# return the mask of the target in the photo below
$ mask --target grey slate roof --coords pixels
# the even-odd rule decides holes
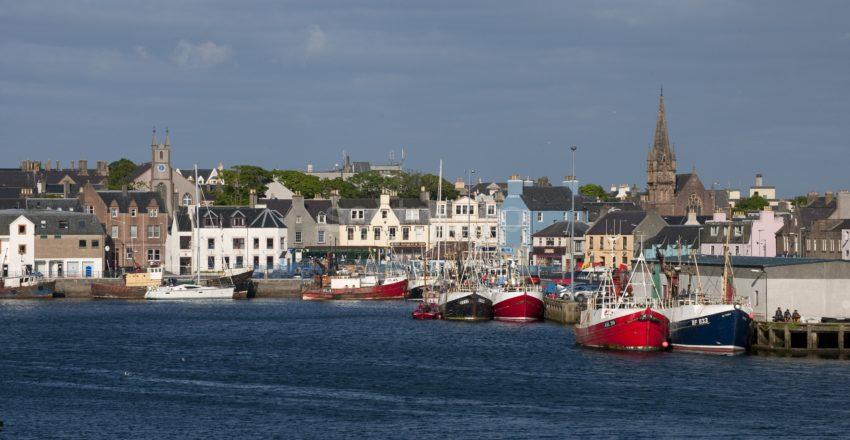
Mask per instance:
[[[146,162],[148,163],[143,163],[138,165],[136,169],[131,173],[128,180],[130,181],[134,181],[151,168],[151,162]]]
[[[688,215],[682,216],[675,216],[669,215],[671,216],[661,216],[669,225],[684,225],[688,220]],[[703,224],[707,221],[710,221],[714,216],[697,216],[696,219],[698,223]]]
[[[7,234],[11,223],[22,215],[31,221],[36,225],[36,235],[104,235],[104,229],[95,215],[75,212],[48,210],[33,210],[11,209],[9,210],[0,210],[0,234]],[[60,228],[60,221],[67,221],[67,228]]]
[[[0,187],[27,188],[34,187],[36,184],[36,178],[33,172],[22,171],[18,169],[2,169],[0,172]]]
[[[83,212],[79,199],[73,198],[26,198],[24,207],[27,209],[40,209],[64,211],[70,211]]]
[[[611,211],[596,221],[586,234],[593,235],[627,235],[631,234],[638,225],[646,218],[647,214],[645,211]]]
[[[569,221],[559,221],[533,234],[533,237],[565,237],[569,236],[571,229]],[[576,222],[575,227],[575,236],[583,236],[590,227],[588,224],[581,222]]]
[[[695,225],[691,226],[677,225],[670,225],[662,228],[660,232],[655,236],[644,242],[645,245],[674,246],[679,242],[684,246],[692,246],[698,243],[701,226]]]
[[[344,209],[377,209],[380,203],[378,199],[366,198],[349,198],[347,199],[340,199],[338,203],[339,208]]]
[[[685,173],[676,175],[675,190],[676,193],[679,193],[684,187],[692,177],[696,177],[694,173]]]
[[[571,191],[569,188],[560,186],[546,187],[530,186],[532,187],[524,187],[521,197],[528,209],[532,211],[566,211],[570,210],[571,204]],[[575,206],[576,210],[581,210],[583,205],[583,198],[577,195],[575,202]]]
[[[274,209],[266,208],[258,208],[227,206],[200,207],[199,217],[203,219],[210,218],[214,219],[216,226],[206,226],[209,227],[216,227],[229,228],[233,227],[262,228],[285,228],[284,220],[284,216]],[[181,208],[177,214],[178,229],[181,231],[191,231],[191,222],[189,218],[188,212],[185,208]],[[234,218],[241,217],[245,218],[244,222],[245,226],[233,226]],[[201,227],[204,227],[204,221],[202,220]]]
[[[292,204],[292,200],[278,199],[259,199],[258,203],[266,206],[267,208],[275,210],[281,214],[285,217],[291,208]]]
[[[336,216],[331,216],[332,205],[330,200],[323,200],[309,199],[304,201],[305,208],[314,220],[318,221],[317,217],[320,212],[324,213],[326,217],[326,223],[336,223]]]
[[[109,191],[97,191],[97,193],[103,200],[107,208],[111,207],[113,202],[116,202],[119,208],[119,212],[123,213],[127,213],[132,202],[135,202],[140,213],[147,213],[147,209],[151,201],[155,201],[160,212],[167,212],[167,206],[163,201],[159,192],[151,191],[131,191],[111,190]]]
[[[419,208],[423,209],[428,208],[428,203],[418,198],[390,198],[390,207],[394,209],[408,209]]]

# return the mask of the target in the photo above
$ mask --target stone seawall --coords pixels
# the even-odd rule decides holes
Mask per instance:
[[[578,322],[579,316],[579,310],[578,303],[573,301],[568,301],[548,298],[544,298],[544,319],[565,324],[574,324]]]
[[[285,279],[274,279],[266,280],[263,279],[259,280],[254,280],[255,286],[255,298],[300,298],[303,289],[311,284],[313,280]],[[99,283],[115,285],[121,285],[124,281],[119,278],[64,278],[60,279],[56,279],[56,291],[68,298],[91,298],[91,287],[92,283]]]
[[[62,278],[60,279],[56,279],[56,286],[55,288],[57,292],[63,294],[68,298],[91,298],[91,287],[92,283],[98,283],[116,285],[121,285],[124,280],[117,278]]]

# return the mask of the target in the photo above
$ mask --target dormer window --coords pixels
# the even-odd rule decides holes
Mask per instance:
[[[149,208],[148,212],[149,216],[149,217],[153,218],[157,217],[158,213],[158,209],[156,208]]]
[[[326,217],[325,213],[321,212],[317,214],[317,223],[321,224],[325,224],[326,222]]]
[[[382,219],[387,219],[388,217],[388,212],[387,210],[383,210],[382,209],[381,214]]]
[[[351,219],[354,220],[360,220],[364,219],[364,210],[360,209],[356,209],[358,210],[352,210],[351,213]]]
[[[245,219],[241,215],[239,216],[234,216],[232,219],[232,226],[237,227],[241,227],[245,225]]]
[[[119,209],[117,207],[114,207],[110,208],[110,216],[113,218],[117,218],[119,213]]]
[[[213,227],[218,226],[218,223],[216,218],[212,216],[208,216],[204,218],[204,226],[207,227]]]
[[[88,214],[94,214],[94,209],[93,205],[87,205],[87,206],[86,210]]]
[[[296,224],[301,224],[302,222],[302,216],[296,216]]]
[[[445,203],[441,203],[437,205],[437,212],[438,216],[446,217],[447,207]]]
[[[131,207],[130,210],[130,216],[132,217],[136,217],[137,215],[137,208],[133,207]]]
[[[735,226],[733,232],[734,236],[736,237],[740,237],[743,233],[743,227],[741,226]]]
[[[494,205],[487,205],[487,216],[490,217],[494,217],[496,213],[496,206]]]

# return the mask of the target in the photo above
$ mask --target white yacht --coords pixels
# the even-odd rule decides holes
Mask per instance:
[[[194,284],[183,284],[181,285],[152,287],[148,289],[145,295],[145,299],[152,300],[180,300],[203,299],[233,299],[234,287],[224,287],[202,286]]]

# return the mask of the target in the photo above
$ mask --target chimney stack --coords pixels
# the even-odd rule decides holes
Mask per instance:
[[[51,161],[49,158],[46,162],[45,170],[47,171],[51,171]]]
[[[829,204],[833,201],[834,197],[834,193],[831,191],[826,191],[825,193],[824,200],[825,204]]]
[[[251,208],[252,208],[256,207],[258,200],[257,193],[255,189],[251,189],[249,193],[249,204]]]
[[[128,197],[128,185],[125,184],[124,186],[123,184],[121,190],[123,195],[125,198]]]
[[[763,185],[763,176],[761,173],[757,173],[755,179],[755,187],[762,187]]]
[[[87,159],[86,161],[82,159],[78,161],[79,174],[82,175],[88,175]]]
[[[69,198],[70,196],[70,184],[67,180],[63,182],[63,197],[65,198]]]
[[[70,166],[69,171],[71,171],[75,170],[75,162],[73,159],[70,163]]]
[[[430,193],[427,191],[425,186],[421,186],[420,191],[420,200],[423,202],[427,203],[430,199]]]

